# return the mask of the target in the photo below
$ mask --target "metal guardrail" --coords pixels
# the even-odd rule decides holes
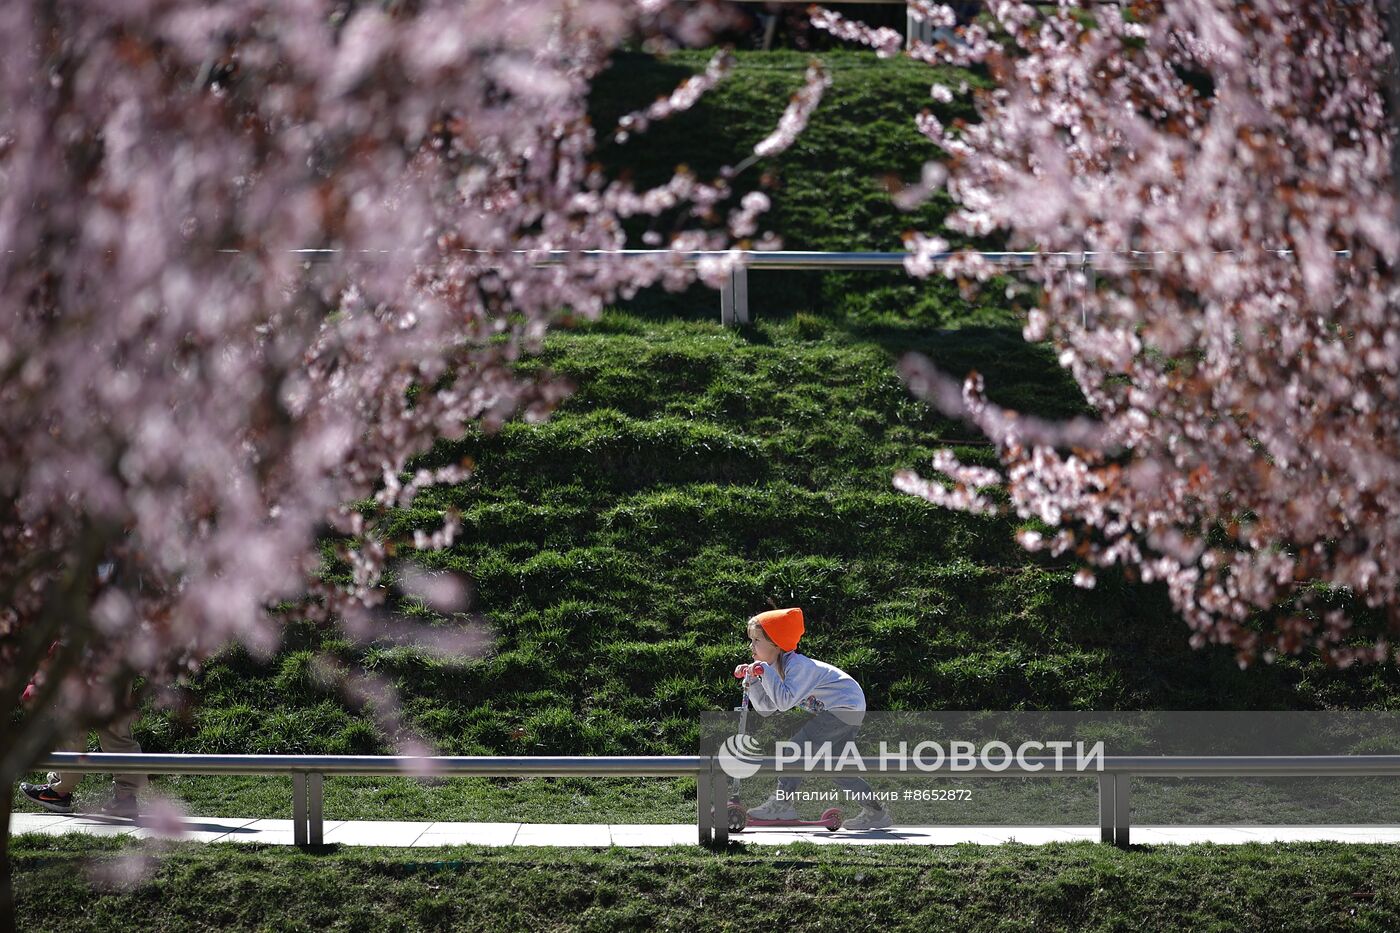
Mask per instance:
[[[324,845],[323,783],[326,775],[433,777],[694,777],[697,782],[697,829],[700,844],[724,846],[728,841],[728,777],[712,756],[532,757],[426,757],[380,756],[123,754],[119,753],[52,753],[37,764],[40,769],[86,772],[180,774],[288,774],[292,776],[294,841],[299,846]],[[1400,755],[1352,755],[1348,756],[1251,756],[1217,757],[1110,756],[1084,758],[1027,757],[996,770],[979,763],[971,767],[926,769],[904,756],[869,757],[812,768],[810,773],[849,771],[981,777],[1098,778],[1100,841],[1128,847],[1131,819],[1130,794],[1133,777],[1317,777],[1400,776]],[[760,771],[777,771],[776,758],[757,759]]]
[[[209,755],[142,753],[64,753],[51,753],[36,767],[61,771],[174,774],[239,774],[248,775],[291,774],[293,794],[293,836],[296,846],[318,846],[324,843],[323,783],[325,775],[432,777],[686,777],[708,775],[712,759],[699,756],[553,757],[461,757],[246,755]],[[700,842],[708,842],[702,813]]]
[[[845,271],[860,271],[902,269],[911,254],[904,252],[734,251],[700,251],[679,253],[680,263],[691,269],[706,260],[723,260],[733,264],[727,280],[720,288],[722,326],[750,323],[747,269]],[[1088,289],[1095,288],[1095,271],[1106,259],[1119,268],[1150,269],[1154,257],[1168,255],[1167,251],[1077,252],[1024,251],[944,251],[928,255],[927,260],[935,269],[973,254],[990,266],[1005,270],[1027,269],[1043,259],[1059,263],[1067,269],[1076,268],[1088,273]],[[540,264],[558,264],[569,258],[580,256],[601,261],[616,258],[636,260],[669,253],[665,250],[618,250],[614,251],[550,251]],[[1271,250],[1279,259],[1292,256],[1292,250]],[[1336,259],[1349,259],[1351,251],[1334,251]]]
[[[544,266],[561,264],[572,259],[639,261],[664,256],[686,268],[695,268],[703,261],[723,261],[731,264],[729,275],[720,288],[722,326],[751,323],[747,270],[866,271],[903,269],[909,252],[832,252],[772,250],[688,251],[626,249],[622,250],[539,251],[534,263]],[[1062,264],[1064,268],[1085,270],[1089,277],[1089,289],[1094,287],[1096,269],[1109,257],[1116,268],[1150,268],[1154,257],[1168,254],[1164,251],[1081,252],[1017,251],[983,252],[975,251],[947,251],[931,254],[927,260],[935,269],[973,254],[989,265],[1004,270],[1027,269],[1043,258]],[[336,249],[296,249],[289,252],[310,262],[327,262],[343,253]],[[362,251],[356,254],[371,261],[394,250]],[[1337,259],[1350,259],[1351,251],[1334,251]],[[1270,250],[1282,259],[1292,255],[1290,250]],[[492,253],[464,249],[464,253],[479,253],[489,261]],[[237,249],[222,251],[237,255]],[[515,251],[527,255],[532,251]]]
[[[903,269],[909,253],[868,251],[846,252],[732,250],[676,252],[662,249],[624,249],[620,250],[545,251],[540,253],[537,264],[548,266],[579,258],[597,261],[637,261],[664,256],[686,268],[695,268],[703,261],[724,261],[732,264],[728,277],[720,289],[722,326],[750,323],[747,270],[863,271]],[[1092,270],[1105,253],[1087,252],[981,252],[976,254],[991,266],[1007,269],[1027,269],[1042,257],[1063,261],[1066,268],[1077,267]],[[334,249],[297,249],[290,252],[311,262],[326,262],[340,255],[342,251]],[[1154,253],[1148,252],[1115,253],[1116,262],[1136,268],[1148,267]],[[930,255],[929,260],[935,269],[966,253],[947,251]],[[387,254],[390,250],[366,251],[357,254],[368,260]],[[480,251],[464,250],[467,254]]]

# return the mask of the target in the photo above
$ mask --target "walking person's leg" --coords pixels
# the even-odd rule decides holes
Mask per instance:
[[[128,773],[114,773],[112,800],[103,810],[113,815],[134,817],[138,811],[137,795],[145,786],[147,779],[146,774]],[[116,720],[104,728],[97,730],[102,752],[115,753],[140,753],[142,748],[132,735],[135,713]]]
[[[839,787],[848,792],[845,796],[846,800],[857,802],[863,807],[872,805],[873,788],[864,779],[853,774],[837,772],[833,774],[833,782]],[[850,728],[846,734],[833,741],[833,748],[844,749],[848,743],[854,743],[858,735],[858,728]]]
[[[78,787],[84,776],[84,772],[58,772],[58,780],[50,785],[56,792],[65,795],[71,795]],[[61,752],[87,752],[87,734],[85,730],[81,735],[58,747],[54,750]]]
[[[822,754],[823,746],[829,743],[833,760],[838,760],[844,750],[847,737],[855,737],[849,717],[861,715],[844,712],[821,711],[805,722],[789,741],[800,747],[810,745],[813,754]],[[798,815],[794,804],[794,795],[806,776],[800,772],[785,775],[778,780],[776,793],[764,804],[749,811],[750,816],[759,819],[797,819]],[[863,781],[837,778],[838,785],[862,788],[867,793],[871,790]]]
[[[782,776],[778,781],[776,791],[762,804],[749,810],[748,815],[755,819],[780,820],[794,820],[800,818],[793,802],[793,795],[804,780],[800,773]],[[822,713],[809,719],[790,737],[789,741],[801,746],[808,742],[817,747],[823,739],[822,717],[830,715]]]
[[[863,778],[853,775],[838,775],[834,777],[835,784],[847,792],[847,798],[860,803],[860,813],[843,821],[843,828],[854,830],[880,829],[891,826],[893,822],[889,809],[883,802],[873,798],[874,790]],[[863,712],[843,714],[845,730],[839,738],[833,739],[833,748],[844,750],[848,743],[854,743],[858,737],[864,716]]]
[[[83,777],[83,772],[68,772],[55,774],[51,771],[49,783],[39,784],[21,783],[20,790],[28,799],[52,812],[68,814],[73,812],[73,794]],[[80,752],[86,750],[86,732],[79,737],[75,737],[57,746],[54,751],[65,752]]]

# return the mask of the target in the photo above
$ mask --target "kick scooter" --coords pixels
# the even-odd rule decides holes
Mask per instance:
[[[728,809],[728,823],[730,832],[741,832],[747,827],[822,827],[833,832],[841,828],[843,817],[842,809],[833,807],[825,810],[817,820],[770,820],[750,817],[739,799],[740,778],[731,776]],[[740,712],[738,735],[746,735],[747,718],[750,706],[749,698],[745,690]],[[748,665],[740,665],[735,671],[735,677],[742,681],[747,675]],[[762,666],[756,669],[756,676],[762,677]]]

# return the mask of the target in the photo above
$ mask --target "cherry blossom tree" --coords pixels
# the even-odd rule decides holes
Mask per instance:
[[[693,278],[680,253],[729,246],[728,220],[746,237],[768,203],[761,195],[723,213],[730,185],[683,173],[645,192],[606,178],[591,160],[595,137],[585,109],[590,82],[619,42],[637,36],[651,48],[702,43],[734,15],[717,3],[616,0],[471,0],[371,3],[324,0],[232,0],[214,5],[163,0],[18,0],[0,6],[0,541],[0,785],[10,786],[60,739],[124,712],[132,682],[169,686],[230,642],[267,656],[288,618],[331,619],[351,635],[460,651],[472,632],[407,627],[382,610],[397,554],[449,545],[460,524],[452,512],[396,537],[385,520],[426,485],[463,479],[471,463],[413,471],[412,457],[476,424],[490,430],[510,417],[542,418],[569,388],[556,380],[517,378],[513,364],[562,319],[595,316],[608,302],[654,283],[680,289]],[[627,216],[678,214],[668,252],[636,261],[583,255],[624,247]],[[459,603],[461,582],[406,572],[400,585],[449,610]],[[722,56],[700,86],[682,87],[646,120],[689,107],[728,67]],[[350,583],[322,583],[319,543],[330,540]],[[800,127],[788,119],[768,155]]]
[[[1391,658],[1388,634],[1400,625],[1400,350],[1396,214],[1385,90],[1392,52],[1385,41],[1384,5],[1344,2],[1161,0],[1118,5],[1071,2],[1038,5],[990,0],[982,17],[962,26],[942,3],[913,2],[910,8],[954,37],[908,50],[919,61],[985,68],[995,87],[975,93],[978,122],[945,126],[925,111],[917,124],[945,152],[902,197],[907,207],[943,183],[958,206],[946,226],[971,236],[1003,231],[1015,248],[1093,253],[1093,266],[1044,257],[1030,272],[1044,296],[1024,327],[1027,340],[1050,340],[1092,407],[1093,417],[1056,425],[990,403],[977,373],[959,382],[916,355],[901,364],[911,388],[944,411],[978,425],[995,444],[1001,469],[959,462],[950,450],[939,453],[933,479],[902,471],[895,486],[940,504],[976,512],[1012,511],[1028,523],[1018,537],[1026,549],[1077,558],[1076,584],[1093,587],[1096,568],[1120,565],[1144,581],[1163,581],[1195,644],[1233,645],[1242,664],[1311,648],[1336,665]],[[910,272],[985,281],[992,270],[974,254],[943,255],[948,241],[927,232],[909,237]],[[888,35],[821,10],[813,18],[835,34],[893,54]],[[955,89],[934,85],[933,98],[947,100]],[[985,488],[1004,483],[1005,500]]]

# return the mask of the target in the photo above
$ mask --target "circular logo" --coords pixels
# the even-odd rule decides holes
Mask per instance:
[[[746,734],[736,734],[725,740],[720,747],[717,756],[721,770],[731,778],[742,779],[748,778],[759,772],[762,755],[762,750],[757,740]]]

